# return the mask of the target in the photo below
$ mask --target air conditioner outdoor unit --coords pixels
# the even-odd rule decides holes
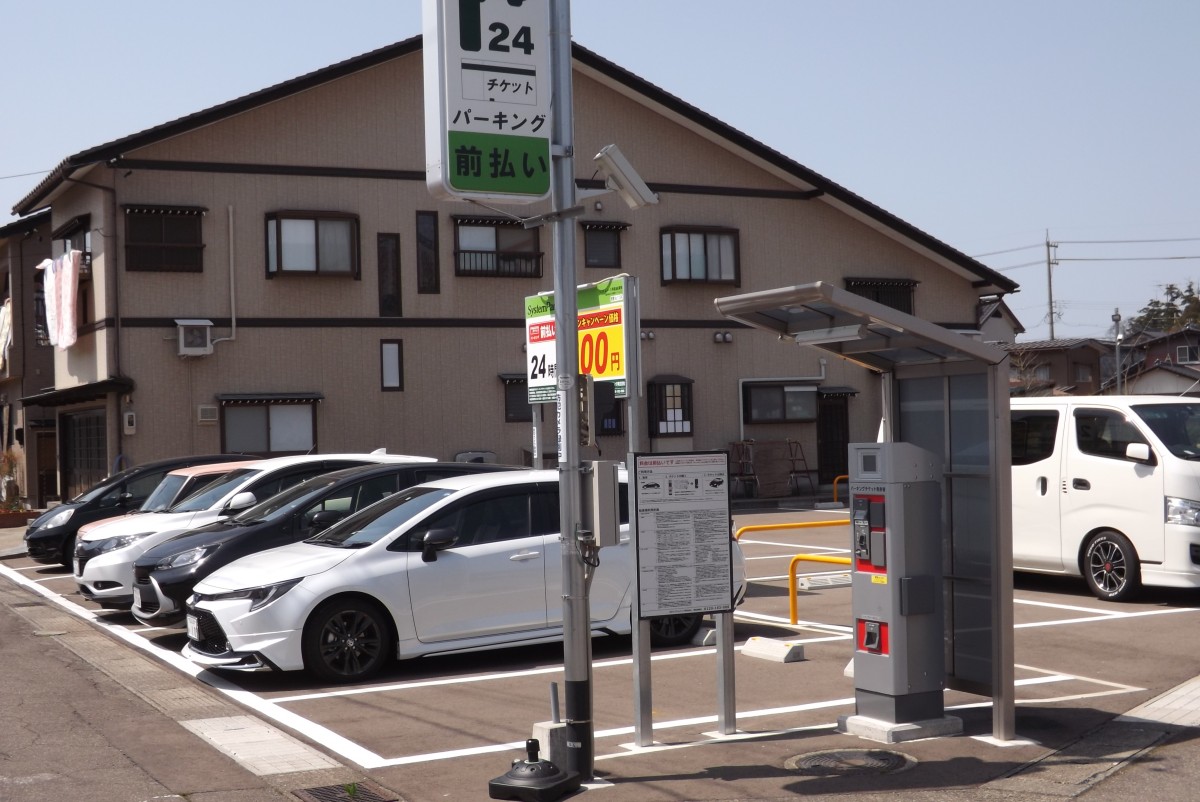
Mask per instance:
[[[204,319],[176,319],[178,334],[178,356],[205,356],[213,353],[213,348],[211,336],[212,321]]]

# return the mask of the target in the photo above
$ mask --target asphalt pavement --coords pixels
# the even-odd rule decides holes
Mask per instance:
[[[387,769],[371,773],[333,758],[320,747],[265,721],[196,679],[120,643],[100,627],[70,613],[51,597],[0,576],[0,800],[7,802],[78,799],[118,802],[181,799],[197,802],[248,802],[290,800],[405,800],[419,792],[419,778]],[[621,761],[619,772],[597,765],[599,781],[566,798],[637,799],[636,784],[670,788],[672,800],[737,800],[832,799],[937,801],[1081,799],[1085,802],[1125,802],[1130,799],[1192,800],[1200,783],[1200,766],[1194,741],[1200,731],[1200,680],[1199,676],[1119,716],[1103,718],[1055,708],[1056,726],[1076,727],[1077,736],[1057,749],[1009,749],[988,740],[990,709],[963,710],[965,735],[883,746],[832,732],[783,732],[767,736],[718,738],[697,751],[649,748]],[[469,777],[446,799],[487,800],[486,778]],[[23,553],[20,529],[0,530],[0,561]],[[808,756],[832,755],[830,763],[800,766],[776,758],[784,753]],[[1026,720],[1018,708],[1018,734]]]

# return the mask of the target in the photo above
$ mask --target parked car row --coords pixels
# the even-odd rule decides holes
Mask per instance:
[[[242,557],[201,579],[185,606],[188,642],[182,654],[204,667],[245,671],[306,669],[328,682],[362,682],[393,660],[561,640],[563,636],[561,553],[557,472],[528,470],[442,479],[403,490],[348,517],[306,540]],[[635,571],[634,549],[629,539],[627,496],[622,491],[622,535],[619,545],[602,549],[590,581],[591,628],[594,634],[630,634]],[[652,641],[660,646],[688,643],[701,625],[702,615],[682,615],[651,620]],[[739,604],[745,593],[745,563],[738,545],[731,537],[732,601]]]
[[[185,628],[189,638],[183,655],[204,667],[243,671],[304,669],[329,682],[367,680],[393,659],[561,640],[563,633],[558,473],[478,463],[441,463],[427,458],[376,453],[304,456],[207,464],[207,470],[188,468],[163,473],[154,508],[101,521],[79,532],[71,564],[81,594],[109,609],[127,609],[145,625]],[[628,530],[628,502],[622,477],[620,545],[604,549],[589,581],[593,634],[629,634],[635,570]],[[680,615],[651,621],[652,640],[657,646],[688,643],[701,625],[701,615]],[[739,604],[745,593],[745,567],[739,546],[730,538],[734,571],[731,597]],[[163,510],[161,501],[190,483],[195,492]]]

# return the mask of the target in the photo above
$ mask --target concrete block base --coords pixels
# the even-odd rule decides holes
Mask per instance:
[[[796,643],[774,639],[755,636],[748,639],[743,646],[742,651],[743,655],[769,660],[774,662],[785,663],[800,661],[804,659],[803,645]]]
[[[560,769],[565,767],[567,758],[566,733],[566,724],[562,722],[539,722],[534,724],[531,737],[539,741],[539,759],[548,760]]]
[[[907,723],[894,723],[857,715],[839,716],[837,728],[839,732],[882,743],[897,743],[930,738],[961,735],[964,729],[961,718],[952,716]]]

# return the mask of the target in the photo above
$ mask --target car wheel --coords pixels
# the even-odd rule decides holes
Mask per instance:
[[[320,679],[332,682],[354,682],[364,680],[379,671],[391,658],[391,632],[384,615],[375,604],[357,599],[341,599],[323,605],[310,616],[303,633],[302,651],[305,667]]]
[[[652,646],[677,646],[689,644],[701,627],[702,619],[701,615],[681,615],[679,616],[666,616],[654,618],[649,621]]]
[[[1116,531],[1105,531],[1096,535],[1088,544],[1084,555],[1083,566],[1084,576],[1093,594],[1101,599],[1112,601],[1125,601],[1134,597],[1141,590],[1140,561],[1132,545],[1126,537]]]

